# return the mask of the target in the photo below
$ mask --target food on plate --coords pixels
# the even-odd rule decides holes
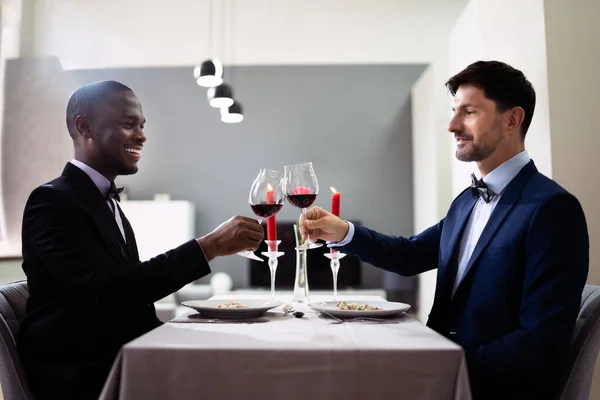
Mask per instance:
[[[383,310],[383,308],[369,305],[368,304],[350,303],[343,301],[339,301],[336,307],[339,310],[345,310],[366,311],[379,310]]]
[[[228,301],[224,303],[218,305],[217,308],[249,308],[249,306],[248,306],[236,301]]]

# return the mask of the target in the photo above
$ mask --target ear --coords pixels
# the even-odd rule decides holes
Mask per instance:
[[[82,115],[77,115],[75,119],[74,124],[78,134],[79,135],[86,139],[91,139],[92,137],[91,131],[91,127],[87,117],[86,117]]]
[[[506,129],[511,132],[515,131],[519,132],[522,124],[524,120],[525,114],[523,107],[515,107],[507,111],[508,115],[506,122]]]

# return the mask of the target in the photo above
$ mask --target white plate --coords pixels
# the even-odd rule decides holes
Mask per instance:
[[[269,310],[284,304],[278,301],[271,301],[256,299],[225,299],[223,300],[198,300],[182,302],[182,305],[193,309],[197,311],[202,315],[208,318],[254,318],[262,316]],[[250,308],[217,308],[218,305],[228,302],[229,301],[235,301],[248,306]]]
[[[408,310],[411,306],[405,303],[381,301],[346,301],[346,303],[351,303],[366,304],[382,308],[384,310],[338,310],[337,307],[338,301],[326,301],[328,302],[310,303],[309,307],[314,310],[322,313],[329,314],[335,317],[342,318],[371,317],[388,317],[400,314]]]

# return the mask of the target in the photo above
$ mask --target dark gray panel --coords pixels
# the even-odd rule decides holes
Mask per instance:
[[[197,205],[197,235],[206,234],[224,220],[235,214],[252,215],[247,199],[248,190],[259,168],[283,169],[283,164],[310,161],[314,163],[321,189],[316,205],[330,208],[329,186],[334,186],[342,192],[342,215],[385,233],[407,235],[412,233],[412,162],[410,88],[425,67],[420,65],[359,65],[353,66],[251,66],[228,68],[236,97],[245,107],[245,119],[240,125],[221,124],[218,111],[207,104],[205,89],[193,84],[192,67],[71,71],[66,73],[70,87],[105,79],[116,79],[130,86],[141,99],[148,122],[146,130],[148,138],[137,175],[119,178],[119,183],[127,185],[131,199],[151,199],[155,193],[170,193],[173,199],[191,200]],[[213,269],[226,271],[232,276],[237,287],[247,283],[246,259],[238,257],[228,257],[213,261]],[[382,287],[382,271],[366,267],[362,279],[367,287]],[[290,221],[299,217],[299,210],[286,205],[277,218]]]

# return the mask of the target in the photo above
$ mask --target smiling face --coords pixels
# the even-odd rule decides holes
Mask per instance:
[[[460,161],[476,162],[481,175],[484,176],[525,149],[524,143],[526,134],[532,121],[536,98],[535,91],[522,72],[501,61],[478,61],[471,64],[448,80],[445,85],[454,98],[453,115],[448,125],[448,129],[453,135],[456,141],[456,156]]]
[[[456,156],[459,161],[483,161],[492,155],[505,139],[503,127],[503,114],[498,112],[495,102],[486,98],[483,90],[468,84],[459,87],[454,98],[453,112],[454,114],[449,123],[448,130],[454,134],[457,147]]]
[[[137,164],[141,157],[141,151],[146,140],[143,132],[145,121],[140,101],[131,90],[109,92],[104,99],[96,105],[91,118],[87,118],[83,116],[78,116],[75,121],[78,131],[83,132],[84,139],[80,140],[79,152],[86,163],[112,181],[118,175],[124,175],[135,174],[138,170]]]

